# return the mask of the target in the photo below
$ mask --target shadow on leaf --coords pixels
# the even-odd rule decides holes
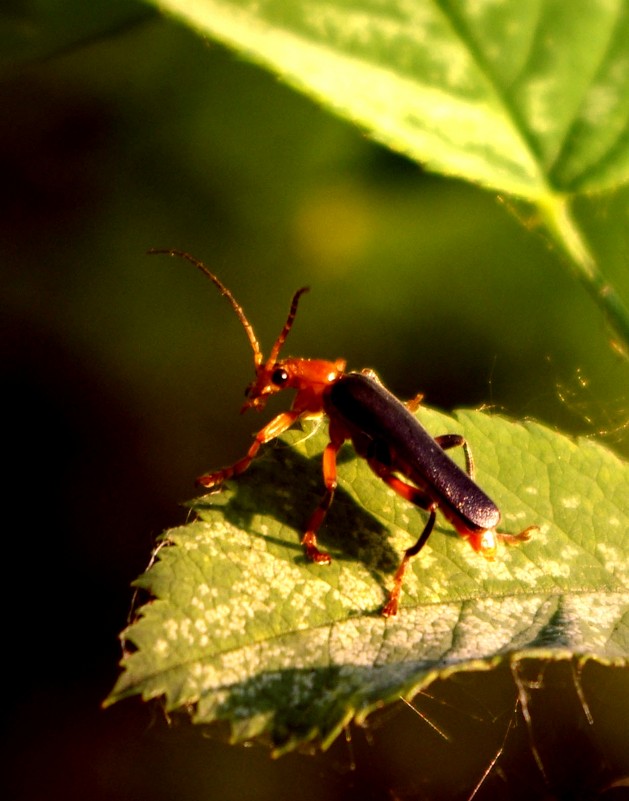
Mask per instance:
[[[401,675],[413,674],[420,677],[424,670],[427,683],[433,677],[429,665],[417,661],[405,663],[406,670],[391,671],[385,667],[350,665],[335,665],[305,669],[299,668],[262,671],[249,679],[230,685],[227,699],[217,704],[215,693],[209,693],[207,699],[201,697],[197,703],[196,716],[197,722],[202,723],[210,719],[229,722],[232,741],[242,742],[253,738],[272,747],[276,756],[299,747],[328,745],[337,737],[350,716],[364,708],[375,706],[377,699],[387,694],[392,674],[399,680]]]
[[[324,492],[320,454],[307,458],[292,448],[282,444],[266,450],[262,457],[254,461],[246,473],[229,482],[223,491],[196,499],[189,505],[199,513],[220,507],[226,519],[233,525],[284,547],[292,547],[288,538],[260,531],[254,520],[267,517],[297,532],[293,545],[301,560],[305,561],[300,541],[309,519]],[[400,555],[387,541],[389,531],[380,521],[356,502],[346,491],[339,487],[336,491],[333,503],[319,532],[319,541],[322,549],[330,550],[333,559],[344,561],[360,560],[371,572],[392,573],[399,563]],[[342,461],[346,462],[352,455],[343,453]],[[374,475],[373,480],[377,484],[378,480]],[[377,581],[382,579],[374,574]]]

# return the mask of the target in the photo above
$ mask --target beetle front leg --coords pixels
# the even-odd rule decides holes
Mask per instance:
[[[222,469],[214,473],[203,475],[196,480],[197,484],[209,488],[217,486],[229,479],[242,473],[247,469],[262,445],[267,443],[281,434],[293,425],[300,416],[301,412],[294,410],[289,410],[278,415],[274,418],[256,434],[254,440],[245,456],[233,465]]]
[[[325,517],[333,499],[337,484],[336,458],[338,451],[345,440],[339,436],[334,436],[324,450],[322,463],[324,483],[326,490],[318,506],[313,513],[308,523],[307,528],[302,540],[306,556],[310,561],[321,564],[327,564],[331,562],[330,555],[319,550],[317,543],[317,533]]]

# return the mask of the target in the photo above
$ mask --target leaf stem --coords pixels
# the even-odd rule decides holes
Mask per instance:
[[[565,257],[567,265],[573,274],[585,288],[603,311],[609,323],[622,341],[612,340],[612,347],[629,360],[629,310],[613,286],[606,280],[582,235],[573,217],[568,198],[559,196],[552,196],[547,200],[539,203],[538,208],[547,229]]]

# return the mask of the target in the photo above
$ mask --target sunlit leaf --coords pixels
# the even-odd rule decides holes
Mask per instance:
[[[307,564],[299,544],[300,534],[321,492],[320,455],[327,436],[291,432],[286,443],[267,448],[250,469],[222,492],[200,498],[192,504],[199,519],[166,533],[156,561],[137,583],[152,596],[124,636],[135,648],[123,661],[124,670],[109,702],[140,693],[145,698],[164,696],[169,709],[192,705],[196,722],[229,721],[234,741],[267,735],[280,751],[312,739],[328,744],[351,717],[362,717],[383,703],[413,694],[430,682],[458,670],[490,668],[503,658],[584,656],[623,664],[629,656],[629,569],[626,558],[629,523],[629,467],[609,451],[590,441],[575,442],[534,423],[517,424],[477,412],[461,412],[453,419],[424,408],[418,415],[432,433],[463,432],[470,442],[478,465],[478,481],[504,510],[504,531],[516,532],[533,523],[541,529],[527,544],[502,548],[495,562],[486,562],[442,521],[408,571],[398,617],[385,619],[379,613],[401,553],[420,533],[426,516],[386,488],[348,446],[342,453],[339,490],[320,540],[335,558],[330,566]]]
[[[276,71],[283,79],[364,128],[376,139],[439,172],[461,176],[538,202],[551,194],[603,189],[626,181],[629,174],[629,7],[622,0],[582,4],[576,13],[574,4],[563,0],[525,0],[511,3],[419,0],[411,3],[400,0],[337,0],[323,3],[316,0],[155,0],[155,5]]]

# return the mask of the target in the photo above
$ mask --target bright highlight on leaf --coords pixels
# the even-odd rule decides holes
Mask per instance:
[[[589,441],[575,442],[534,423],[518,424],[477,412],[462,412],[454,419],[423,408],[418,415],[432,433],[463,432],[475,452],[479,483],[503,508],[505,531],[518,531],[526,519],[542,528],[529,543],[501,550],[494,564],[477,555],[442,521],[409,569],[397,618],[384,619],[379,613],[401,552],[419,536],[426,515],[390,492],[348,446],[340,462],[340,488],[320,538],[335,560],[328,567],[306,563],[299,542],[303,526],[322,491],[320,458],[327,436],[292,432],[221,493],[199,498],[192,505],[199,519],[166,533],[156,561],[137,583],[153,596],[123,636],[136,648],[123,659],[123,672],[107,703],[138,693],[146,699],[164,695],[168,709],[192,706],[195,722],[229,721],[234,741],[266,736],[280,752],[314,739],[328,745],[351,718],[361,719],[383,703],[410,696],[435,679],[458,670],[488,668],[505,658],[582,656],[625,664],[629,657],[629,570],[627,559],[629,520],[629,466],[609,451]]]
[[[309,0],[158,0],[154,4],[274,70],[287,81],[365,129],[377,140],[438,172],[455,175],[538,203],[568,193],[604,190],[626,181],[629,175],[629,54],[629,9],[623,0],[580,4],[577,12],[573,3],[556,0],[527,0],[523,2],[403,0],[337,0],[333,3]]]

